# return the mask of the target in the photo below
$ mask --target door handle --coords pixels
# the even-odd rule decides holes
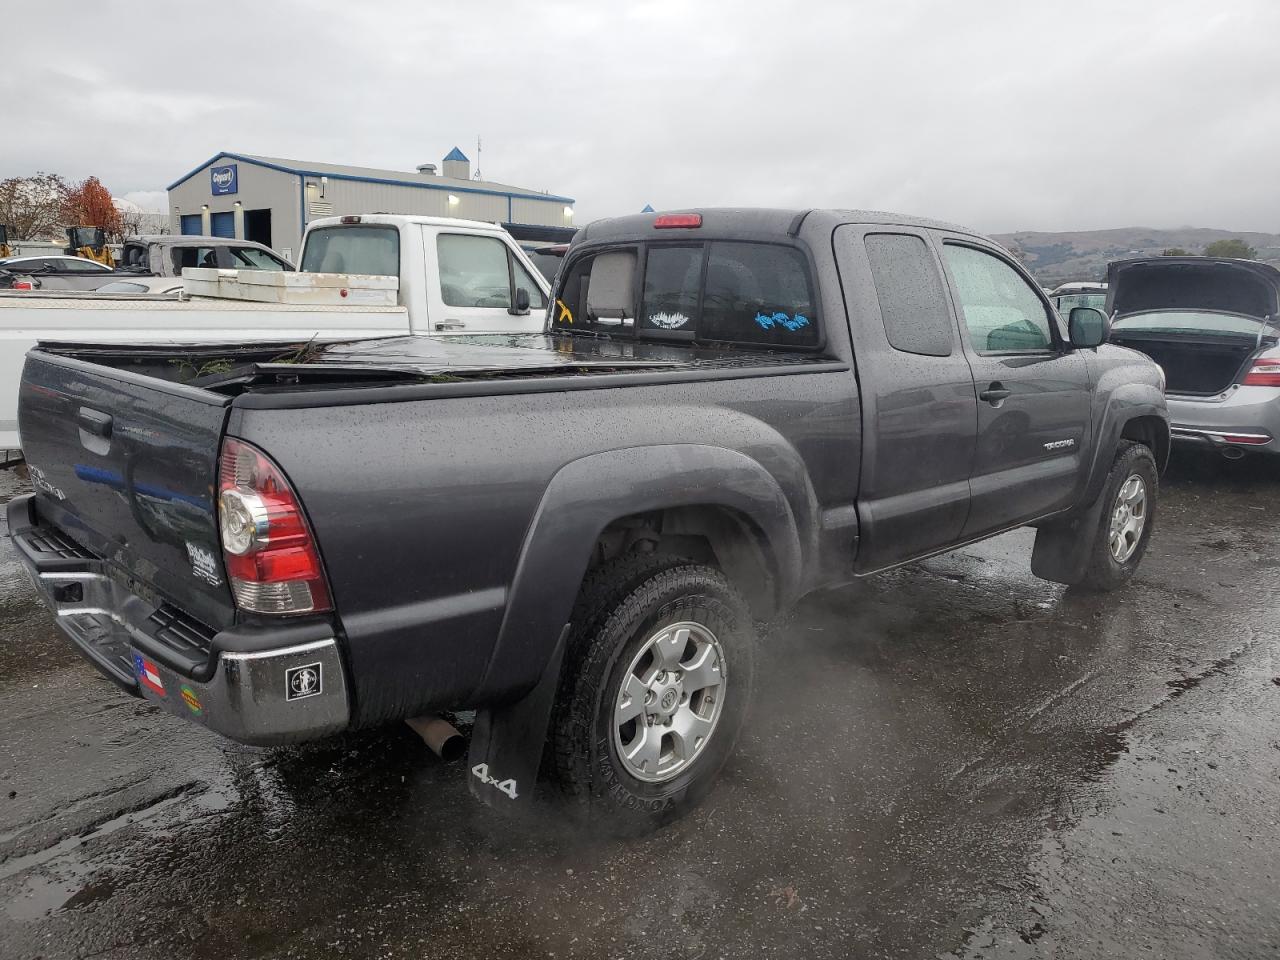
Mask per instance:
[[[465,321],[455,320],[438,321],[435,325],[435,329],[440,332],[454,330],[460,330],[465,329],[466,325]]]
[[[979,393],[979,398],[987,401],[994,406],[997,406],[1011,395],[1012,391],[1004,387],[999,381],[991,383],[987,389]]]
[[[113,416],[85,407],[80,407],[77,416],[77,424],[79,428],[92,435],[104,438],[109,438],[112,432]]]

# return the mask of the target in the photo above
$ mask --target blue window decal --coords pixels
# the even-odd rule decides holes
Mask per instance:
[[[776,312],[771,315],[763,313],[758,313],[755,318],[755,322],[764,330],[770,330],[776,327],[780,327],[792,332],[799,330],[809,325],[809,319],[802,314],[791,315],[781,312]]]
[[[211,168],[211,191],[214,196],[238,194],[238,164],[233,164]]]

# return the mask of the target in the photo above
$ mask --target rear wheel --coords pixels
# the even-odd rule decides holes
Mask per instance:
[[[718,569],[669,556],[645,555],[606,563],[589,576],[580,593],[549,739],[551,774],[579,811],[619,832],[638,834],[686,813],[706,795],[733,747],[745,716],[753,679],[754,632],[746,604]]]
[[[1112,590],[1126,583],[1132,576],[1145,553],[1154,525],[1158,485],[1158,473],[1153,453],[1144,445],[1130,442],[1118,452],[1101,494],[1103,507],[1082,586],[1094,590]]]

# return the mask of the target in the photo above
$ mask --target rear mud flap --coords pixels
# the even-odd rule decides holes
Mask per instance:
[[[561,667],[569,629],[566,624],[536,686],[520,700],[477,711],[467,762],[469,769],[469,790],[479,801],[494,809],[525,808],[533,800],[535,784],[543,753],[552,708],[559,683]]]
[[[1037,528],[1031,563],[1032,573],[1039,578],[1068,585],[1078,584],[1083,580],[1100,523],[1103,505],[1101,492],[1094,502],[1086,508],[1061,519],[1051,521]]]

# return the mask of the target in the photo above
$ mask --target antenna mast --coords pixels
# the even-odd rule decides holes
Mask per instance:
[[[483,179],[480,166],[481,146],[481,139],[479,135],[477,136],[476,159],[476,165],[473,177],[474,180],[479,181]]]

